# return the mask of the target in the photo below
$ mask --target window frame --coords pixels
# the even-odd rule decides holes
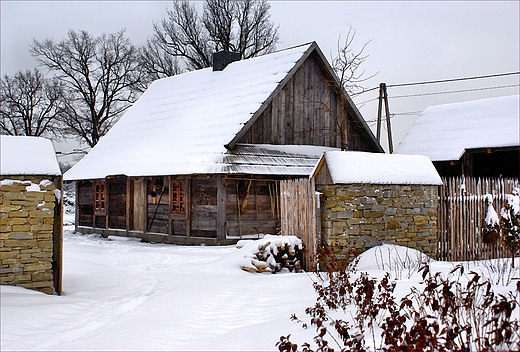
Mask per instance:
[[[95,181],[93,185],[94,193],[94,212],[97,214],[106,214],[107,204],[107,191],[106,182],[102,181]]]
[[[187,216],[188,204],[188,193],[187,191],[188,183],[186,179],[173,179],[173,177],[170,181],[170,213],[175,216]],[[174,210],[178,208],[180,210]]]

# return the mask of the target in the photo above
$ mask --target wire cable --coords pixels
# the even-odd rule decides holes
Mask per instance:
[[[496,74],[490,75],[478,76],[459,78],[451,79],[439,80],[429,81],[419,82],[407,83],[399,84],[387,85],[387,87],[398,87],[407,86],[420,85],[429,84],[442,83],[460,81],[469,80],[480,79],[498,77],[514,75],[516,75],[520,74],[520,71],[516,72],[515,72]]]
[[[396,84],[388,84],[387,87],[399,87],[419,85],[442,83],[461,81],[470,80],[501,77],[506,76],[516,75],[520,74],[520,70],[516,72],[503,73],[497,74],[487,75],[467,77],[448,79],[428,81],[416,82]],[[379,89],[379,86],[373,87],[351,95],[355,96],[378,89]]]
[[[408,95],[394,96],[390,96],[387,98],[400,98],[411,97],[426,96],[437,95],[446,94],[457,93],[475,91],[480,91],[487,90],[504,88],[519,87],[520,85],[520,84],[516,84],[512,85],[508,85],[491,87],[477,88],[459,90],[449,91],[440,92],[426,93],[412,94]]]

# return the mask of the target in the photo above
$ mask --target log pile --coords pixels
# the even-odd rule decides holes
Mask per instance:
[[[255,272],[268,272],[275,273],[281,271],[285,268],[292,272],[301,272],[301,260],[303,252],[303,242],[295,236],[278,236],[266,235],[263,239],[252,241],[238,241],[237,248],[244,252],[244,259],[241,264],[241,268],[246,271]]]

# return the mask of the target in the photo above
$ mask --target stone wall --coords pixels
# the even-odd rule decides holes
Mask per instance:
[[[321,185],[317,187],[319,192],[323,193],[322,212],[322,243],[335,248],[336,255],[339,262],[345,264],[349,259],[349,254],[360,253],[372,247],[385,243],[400,245],[417,249],[434,258],[436,257],[438,186],[413,185],[342,184],[344,185]]]
[[[53,244],[54,210],[56,203],[55,186],[49,177],[27,176],[2,176],[1,187],[1,201],[0,205],[1,217],[1,285],[14,285],[37,290],[50,294],[55,294],[53,270]]]

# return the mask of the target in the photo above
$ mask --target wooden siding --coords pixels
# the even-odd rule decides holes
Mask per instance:
[[[78,181],[78,226],[85,230],[91,229],[105,235],[115,234],[140,237],[159,242],[175,243],[175,238],[184,244],[182,237],[191,244],[211,240],[219,243],[256,234],[275,234],[280,225],[279,194],[279,181],[250,178],[228,178],[222,175],[194,175],[190,176],[168,176],[127,178],[123,176],[107,178],[107,215],[93,212],[94,195],[94,181]],[[186,179],[187,196],[186,214],[176,214],[171,212],[170,195],[170,179]],[[170,237],[161,239],[157,235]]]
[[[159,176],[161,177],[149,177],[147,182],[146,211],[147,216],[146,227],[146,232],[169,234],[170,205],[169,204],[169,184],[168,177]]]
[[[320,241],[320,222],[316,220],[320,218],[320,210],[318,204],[319,200],[316,195],[315,188],[315,181],[312,179],[285,180],[280,182],[280,188],[281,228],[281,234],[286,236],[291,235],[298,237],[304,242],[305,248],[305,252],[303,260],[304,269],[308,271],[316,270],[317,245]]]
[[[193,179],[191,181],[191,192],[190,200],[191,204],[190,209],[190,237],[198,237],[217,238],[217,220],[218,216],[217,205],[217,193],[218,189],[216,176],[212,176],[209,178],[206,177]]]
[[[239,237],[257,234],[276,234],[276,231],[279,226],[279,208],[278,203],[279,185],[277,181],[258,180],[248,179],[225,179],[224,184],[226,195],[226,232],[228,237]]]
[[[77,220],[80,226],[93,226],[94,205],[94,201],[93,182],[89,180],[83,180],[77,182],[77,211]]]
[[[126,229],[126,211],[127,213],[126,205],[127,183],[127,177],[120,177],[114,177],[107,180],[107,186],[108,198],[109,200],[107,205],[108,217],[108,227],[118,229]]]
[[[302,65],[280,91],[271,100],[268,106],[237,143],[250,144],[299,145],[315,145],[341,148],[341,140],[337,127],[338,112],[341,108],[341,102],[337,95],[337,90],[333,85],[333,80],[324,74],[326,70],[318,64],[318,62],[312,54]],[[373,145],[362,123],[354,118],[355,114],[345,99],[344,109],[347,122],[348,140],[348,149],[352,150],[377,152],[377,146]]]

